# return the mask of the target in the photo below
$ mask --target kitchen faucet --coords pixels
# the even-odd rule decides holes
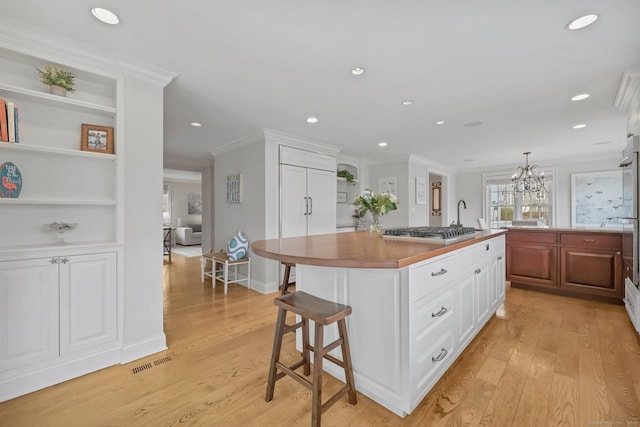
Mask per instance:
[[[466,202],[462,199],[460,199],[457,205],[457,221],[456,226],[462,226],[461,222],[460,221],[460,203],[462,203],[465,210],[467,209]]]

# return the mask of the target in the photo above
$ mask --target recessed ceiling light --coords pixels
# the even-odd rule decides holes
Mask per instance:
[[[573,126],[573,129],[581,129],[586,127],[588,125],[584,124],[578,124]]]
[[[318,118],[316,117],[311,116],[306,119],[307,123],[312,124],[314,124],[318,122]]]
[[[582,93],[584,94],[579,94],[572,97],[571,100],[572,101],[578,101],[583,100],[589,98],[590,95],[586,93]]]
[[[112,12],[106,9],[102,8],[93,8],[91,11],[94,17],[103,22],[107,24],[114,25],[119,23],[119,18]]]
[[[402,105],[409,106],[407,105],[411,105],[415,102],[413,100],[407,99],[402,101]]]
[[[381,147],[386,147],[388,145],[387,142],[382,141],[378,143],[378,146]]]
[[[588,14],[583,16],[582,16],[573,20],[568,24],[567,24],[566,28],[570,30],[574,30],[581,29],[590,25],[594,23],[598,18],[598,14]]]
[[[197,122],[191,122],[190,125],[194,127],[201,127],[202,125],[201,123]]]
[[[473,121],[464,124],[464,127],[477,127],[482,125],[484,123],[481,121]]]
[[[356,67],[352,69],[351,72],[353,75],[358,76],[362,75],[365,73],[365,69],[361,67]]]
[[[445,121],[441,120],[440,121],[436,121],[435,124],[437,125],[441,125],[445,123]]]

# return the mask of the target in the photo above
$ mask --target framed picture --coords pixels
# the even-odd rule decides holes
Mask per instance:
[[[431,216],[442,216],[441,205],[441,182],[433,182],[431,189],[431,201],[432,205]]]
[[[393,177],[384,177],[378,179],[378,193],[388,193],[393,194],[397,196],[397,177],[395,176]]]
[[[237,174],[227,175],[227,203],[242,203],[242,174],[238,173]]]
[[[82,124],[81,129],[81,150],[109,154],[114,154],[114,146],[113,127],[109,127],[87,124]]]
[[[188,214],[192,215],[193,214],[202,214],[202,193],[188,193]]]
[[[572,174],[571,179],[572,217],[571,221],[572,227],[598,228],[606,226],[610,228],[623,227],[618,218],[622,212],[622,171],[617,169],[612,171]]]
[[[345,192],[337,192],[337,203],[346,203],[347,201],[347,193]]]
[[[417,205],[426,205],[427,194],[426,191],[426,177],[415,176],[415,199]]]

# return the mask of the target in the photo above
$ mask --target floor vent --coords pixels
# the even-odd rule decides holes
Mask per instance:
[[[153,364],[156,366],[172,361],[172,360],[171,356],[167,356],[160,359],[154,361]]]
[[[153,368],[153,365],[150,363],[146,363],[144,364],[139,366],[132,369],[132,373],[134,374],[138,374],[139,373],[147,370]]]

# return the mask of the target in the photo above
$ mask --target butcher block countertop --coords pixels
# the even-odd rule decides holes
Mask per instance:
[[[255,241],[251,246],[253,252],[258,255],[267,258],[289,263],[331,267],[356,268],[400,268],[468,246],[504,234],[507,230],[487,230],[476,232],[473,238],[461,242],[448,244],[415,240],[403,240],[384,238],[374,233],[364,232],[351,232]]]

